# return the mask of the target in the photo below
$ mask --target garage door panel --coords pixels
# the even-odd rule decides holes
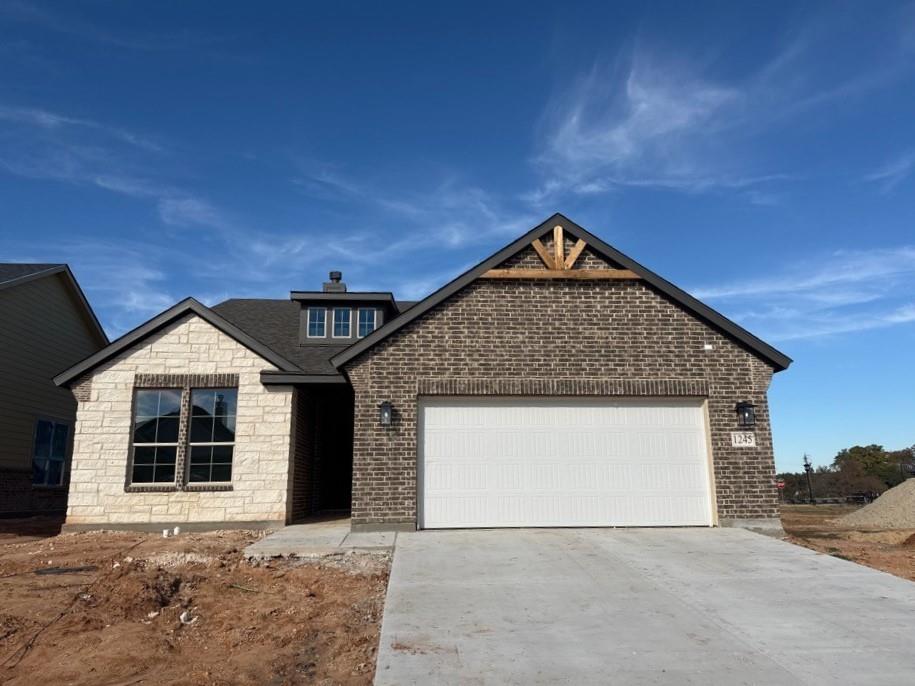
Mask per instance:
[[[711,506],[704,415],[700,402],[652,400],[633,401],[559,398],[433,398],[420,402],[421,525],[428,528],[488,526],[624,526],[711,525]]]

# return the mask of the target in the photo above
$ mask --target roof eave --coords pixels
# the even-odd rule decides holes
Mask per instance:
[[[294,301],[313,301],[336,300],[344,300],[374,302],[376,301],[387,302],[394,302],[395,300],[393,293],[387,292],[354,292],[290,291],[290,299]]]

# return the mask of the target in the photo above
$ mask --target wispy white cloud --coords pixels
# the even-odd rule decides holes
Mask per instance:
[[[89,119],[68,116],[38,108],[24,107],[14,107],[0,104],[0,121],[36,127],[52,131],[72,127],[79,127],[101,133],[121,142],[146,150],[159,152],[163,150],[162,144],[149,137],[140,135],[126,129],[108,125]]]
[[[177,253],[154,245],[123,241],[116,243],[92,239],[69,239],[56,242],[52,245],[42,245],[27,241],[5,244],[3,260],[28,262],[35,261],[64,261],[70,265],[110,338],[119,336],[150,317],[172,305],[186,295],[175,293],[170,286],[169,270],[180,257]]]
[[[735,77],[732,69],[716,69],[713,62],[690,59],[686,52],[659,48],[640,40],[635,48],[611,60],[602,60],[555,92],[543,114],[535,160],[542,182],[521,197],[536,207],[568,194],[595,195],[631,188],[654,188],[690,193],[734,191],[755,204],[778,204],[791,180],[806,176],[802,170],[774,168],[759,138],[775,133],[790,118],[797,118],[837,102],[847,106],[913,71],[912,50],[904,45],[898,25],[888,21],[883,30],[886,35],[878,54],[860,57],[857,71],[832,69],[830,55],[839,30],[820,17],[805,24],[785,40],[780,52],[754,71]],[[873,180],[891,187],[908,174],[913,160],[905,158],[874,174]]]
[[[229,217],[200,195],[153,177],[160,166],[160,154],[166,149],[160,143],[122,128],[100,124],[96,121],[34,108],[0,106],[0,124],[6,123],[11,129],[0,128],[0,141],[7,143],[0,148],[0,171],[36,180],[47,180],[92,187],[153,203],[162,222],[171,227],[205,227],[219,231],[232,231],[234,227]]]
[[[505,199],[454,177],[446,177],[438,182],[432,181],[427,188],[416,191],[407,191],[352,177],[326,165],[311,161],[297,160],[298,173],[291,181],[305,193],[325,199],[337,199],[350,204],[355,202],[408,222],[404,232],[415,226],[422,234],[413,238],[424,242],[436,242],[446,247],[456,248],[488,238],[493,234],[510,234],[518,231],[521,227],[528,228],[535,215],[508,205]]]
[[[863,181],[877,184],[883,194],[891,192],[902,182],[909,177],[915,164],[915,152],[908,151],[873,171],[863,176]]]
[[[155,33],[124,27],[109,27],[83,18],[76,12],[50,8],[44,4],[22,0],[5,0],[0,5],[0,15],[9,20],[38,27],[45,30],[91,43],[96,43],[104,46],[145,51],[165,51],[186,49],[220,42],[224,39],[187,30],[165,33]],[[71,10],[75,7],[64,5],[59,6]]]
[[[686,154],[684,137],[695,136],[699,129],[717,128],[719,116],[742,99],[740,90],[711,82],[674,65],[660,65],[644,54],[635,54],[622,83],[616,76],[619,70],[595,67],[551,104],[545,149],[538,158],[539,164],[549,170],[548,181],[554,188],[585,192],[603,191],[618,184],[686,186],[699,176],[705,183],[710,177],[709,170],[698,169],[695,160]]]
[[[838,251],[794,263],[774,276],[693,289],[693,295],[731,313],[732,318],[772,341],[818,337],[892,326],[915,321],[915,245],[888,249]]]

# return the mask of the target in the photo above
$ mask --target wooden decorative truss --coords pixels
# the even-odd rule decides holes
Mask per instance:
[[[511,269],[491,269],[483,274],[481,278],[500,279],[566,279],[589,280],[631,280],[641,278],[634,271],[623,269],[572,269],[587,244],[579,238],[567,255],[565,254],[564,233],[562,226],[556,225],[553,230],[553,254],[549,252],[539,238],[530,243],[544,264],[546,269],[515,268]]]

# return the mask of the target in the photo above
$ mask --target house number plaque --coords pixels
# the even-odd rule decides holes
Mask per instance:
[[[756,447],[756,437],[754,432],[731,432],[731,441],[733,447],[746,447],[751,448]]]

